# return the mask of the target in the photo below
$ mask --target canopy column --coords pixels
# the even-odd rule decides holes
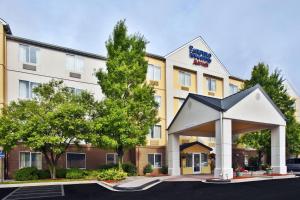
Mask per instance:
[[[179,147],[180,145],[179,139],[179,135],[175,134],[170,134],[168,137],[168,157],[167,155],[168,163],[168,174],[173,176],[177,176],[180,175],[180,151]]]
[[[287,173],[286,160],[286,133],[285,126],[278,126],[272,129],[271,130],[271,169],[272,167],[274,173],[282,174],[286,174]]]
[[[229,119],[220,119],[215,122],[215,126],[216,148],[216,166],[214,172],[214,177],[217,178],[225,179],[229,179],[233,178],[232,159],[232,121]]]

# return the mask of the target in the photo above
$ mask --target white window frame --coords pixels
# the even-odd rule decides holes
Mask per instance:
[[[150,128],[149,133],[150,140],[151,139],[161,139],[162,137],[162,126],[159,124],[158,124],[154,125],[154,126]],[[154,133],[155,127],[155,126],[159,126],[160,128],[160,137],[152,137],[152,130]]]
[[[161,106],[161,96],[159,95],[155,95],[154,97],[156,102],[158,103],[159,107],[158,107],[160,110]]]
[[[66,158],[65,156],[66,164],[66,169],[70,169],[68,166],[68,154],[81,154],[85,155],[85,167],[83,168],[78,168],[81,169],[86,169],[86,153],[76,152],[66,152]]]
[[[154,165],[154,166],[152,165],[153,169],[157,169],[162,168],[162,164],[163,158],[162,157],[162,153],[148,153],[147,156],[147,160],[148,164],[150,164],[152,163],[149,163],[149,155],[155,155],[153,157],[154,161],[153,159],[154,163],[153,161]],[[161,166],[157,167],[159,166],[155,166],[155,158],[156,155],[160,155],[161,157],[160,156],[161,160],[160,159]]]
[[[67,71],[79,74],[83,74],[84,70],[84,59],[83,57],[72,54],[66,54],[66,62],[65,67]],[[74,62],[73,66],[68,66],[69,62],[68,64],[68,57],[72,57],[74,58]],[[79,65],[79,60],[83,61],[82,62],[82,66],[80,68]]]
[[[162,67],[151,64],[148,64],[147,76],[149,80],[158,81],[162,80],[161,79],[161,68]],[[156,72],[160,73],[159,74],[159,77],[156,77]],[[150,68],[152,68],[152,70],[150,73]]]
[[[188,72],[184,71],[179,71],[179,78],[178,76],[179,83],[181,86],[190,87],[191,87],[191,82],[192,82],[191,78],[192,78],[191,76],[192,74]],[[183,83],[181,77],[181,76],[183,76]]]
[[[117,153],[106,153],[106,164],[110,164],[112,163],[108,163],[108,161],[107,157],[109,154],[113,154],[114,156],[114,162],[111,164],[117,164]]]
[[[238,86],[234,84],[232,84],[231,83],[229,84],[230,94],[235,94],[236,93],[239,92],[239,89]],[[235,88],[234,90],[233,88]],[[236,89],[236,90],[235,89]]]
[[[42,167],[38,168],[37,169],[41,170],[43,167],[43,154],[40,152],[23,151],[19,151],[19,169],[21,169],[25,167],[21,167],[21,153],[30,153],[30,166],[28,167],[32,167],[32,153],[36,154],[40,154],[41,156],[41,164],[40,166]]]
[[[40,83],[28,81],[26,80],[19,80],[19,98],[22,99],[30,99],[34,98],[34,95],[32,85],[39,85]],[[21,82],[24,82],[28,83],[28,91],[27,91],[28,93],[28,97],[21,97],[20,94],[21,90],[20,85]]]
[[[217,80],[213,78],[209,77],[205,78],[207,79],[207,90],[210,92],[214,92],[215,93],[217,89]],[[215,82],[215,86],[213,91],[212,89],[212,84],[210,83]]]
[[[40,49],[37,47],[26,44],[19,44],[19,56],[20,62],[22,62],[23,64],[34,65],[32,66],[37,66],[39,62],[39,53]],[[28,47],[29,58],[29,62],[26,61],[26,57],[25,60],[23,59],[21,51],[23,50],[21,49],[25,47]],[[36,62],[34,63],[30,61],[30,57],[32,49],[35,49],[36,55],[35,54]],[[25,53],[26,55],[26,52]]]

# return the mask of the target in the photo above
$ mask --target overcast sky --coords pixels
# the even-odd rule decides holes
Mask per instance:
[[[25,0],[0,0],[0,17],[4,19],[9,23],[14,35],[100,54],[105,56],[106,52],[104,44],[117,21],[126,18],[130,33],[141,32],[150,42],[147,47],[147,52],[164,55],[200,35],[201,35],[208,44],[233,75],[243,78],[250,78],[252,67],[259,62],[268,63],[272,71],[276,68],[281,69],[286,79],[288,79],[300,94],[300,1],[296,0],[236,0],[216,1],[210,0],[106,0]]]

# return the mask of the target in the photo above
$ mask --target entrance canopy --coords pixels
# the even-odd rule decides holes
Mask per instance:
[[[236,134],[268,129],[272,130],[272,165],[277,173],[282,173],[286,172],[285,161],[285,128],[286,124],[285,117],[281,111],[264,91],[260,85],[255,86],[222,99],[214,98],[196,94],[189,94],[185,101],[171,123],[168,128],[169,139],[168,142],[169,172],[177,175],[177,170],[174,164],[177,159],[177,144],[179,147],[179,135],[206,137],[216,137],[216,163],[215,176],[228,177],[232,177],[231,157],[232,145],[232,134]]]

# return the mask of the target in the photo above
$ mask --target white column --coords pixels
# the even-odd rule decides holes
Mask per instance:
[[[179,135],[171,134],[169,134],[168,139],[168,145],[167,149],[168,153],[167,157],[168,161],[168,174],[172,176],[176,176],[180,175],[180,160]]]
[[[214,177],[216,178],[229,179],[233,178],[232,159],[232,123],[230,119],[220,119],[222,120],[217,120],[215,123],[215,127],[216,149],[216,166],[214,172]]]
[[[273,169],[273,173],[285,174],[287,173],[286,160],[286,137],[285,126],[276,126],[278,127],[272,129],[271,132],[271,168]]]

